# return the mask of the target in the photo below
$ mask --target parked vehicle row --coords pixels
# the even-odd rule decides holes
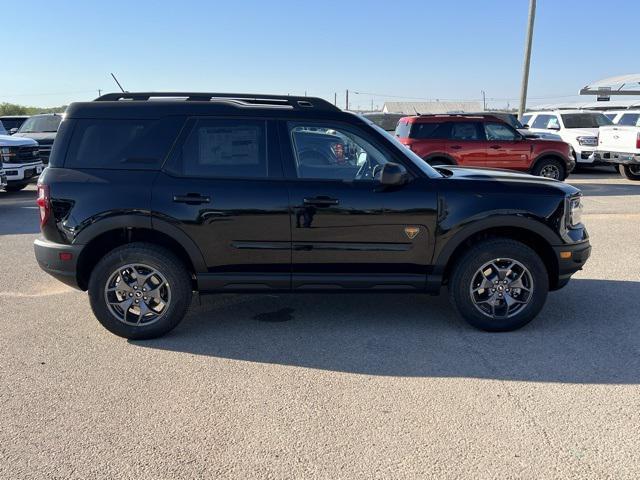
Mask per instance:
[[[29,117],[23,116],[6,116],[0,117],[0,161],[3,165],[6,183],[3,187],[6,191],[11,192],[19,191],[27,186],[31,180],[38,177],[47,163],[56,134],[62,118],[62,114],[42,114]],[[10,126],[10,132],[5,131],[5,124]]]
[[[455,165],[477,167],[489,167],[516,170],[563,181],[576,164],[568,144],[562,141],[557,141],[526,137],[520,133],[510,125],[493,115],[482,114],[476,115],[471,114],[457,115],[423,115],[402,118],[398,123],[395,134],[403,144],[430,165]]]
[[[599,161],[618,166],[621,174],[631,180],[640,181],[640,126],[635,126],[637,119],[633,126],[620,123],[619,124],[600,128],[599,143],[595,155]]]
[[[590,254],[589,238],[581,219],[581,195],[578,189],[563,182],[506,171],[448,166],[433,168],[394,137],[364,118],[340,110],[323,99],[291,96],[173,93],[111,93],[91,102],[71,104],[63,121],[49,165],[37,183],[42,237],[34,242],[38,264],[55,278],[87,292],[94,314],[109,331],[127,338],[152,338],[168,332],[180,322],[189,307],[192,292],[420,292],[436,294],[447,284],[452,305],[472,326],[491,331],[511,330],[525,325],[540,312],[549,290],[560,289],[584,265]],[[498,138],[514,131],[501,123],[487,122],[486,131]],[[456,121],[447,126],[479,136],[479,125],[463,127]]]

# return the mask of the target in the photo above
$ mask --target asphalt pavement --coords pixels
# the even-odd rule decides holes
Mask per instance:
[[[551,293],[539,317],[520,331],[493,335],[475,330],[454,315],[446,298],[415,295],[227,295],[203,298],[174,332],[159,340],[133,342],[110,335],[93,317],[85,293],[74,291],[44,274],[36,265],[31,245],[39,230],[34,187],[17,194],[0,194],[0,478],[150,478],[453,478],[639,478],[640,466],[640,182],[630,182],[607,169],[572,176],[569,180],[585,192],[585,217],[593,247],[592,258],[565,289]]]

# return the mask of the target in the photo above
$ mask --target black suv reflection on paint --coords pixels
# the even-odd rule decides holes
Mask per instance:
[[[42,235],[34,244],[39,266],[59,280],[87,292],[96,317],[109,331],[127,338],[149,338],[161,335],[175,327],[187,312],[193,291],[204,293],[231,292],[422,292],[436,294],[446,284],[454,307],[471,325],[490,331],[512,330],[530,322],[542,308],[549,290],[562,288],[590,255],[588,235],[580,219],[580,191],[562,182],[499,170],[450,167],[433,169],[377,126],[317,98],[264,95],[195,93],[125,93],[104,95],[93,102],[71,104],[60,127],[49,165],[39,180],[38,195]]]

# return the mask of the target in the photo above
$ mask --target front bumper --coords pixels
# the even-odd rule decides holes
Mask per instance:
[[[576,244],[552,246],[558,263],[558,276],[556,285],[551,287],[554,290],[564,287],[568,282],[573,274],[582,269],[591,254],[591,246],[588,240]]]
[[[573,147],[575,158],[577,164],[593,164],[595,160],[595,147],[584,147],[581,146],[577,147]]]
[[[4,167],[7,177],[7,181],[10,183],[24,183],[37,176],[40,175],[44,167],[42,161],[26,163],[19,164],[4,163]]]
[[[605,163],[615,164],[634,165],[640,164],[640,154],[636,153],[613,152],[609,151],[596,151],[595,156],[596,160]]]
[[[34,248],[36,259],[41,269],[58,280],[76,289],[83,289],[78,285],[77,270],[77,261],[85,245],[67,245],[51,242],[44,239],[36,239],[34,242]],[[68,259],[64,260],[61,258],[67,258],[68,254],[72,255]]]

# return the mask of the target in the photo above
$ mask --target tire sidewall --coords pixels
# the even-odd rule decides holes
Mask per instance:
[[[567,174],[566,175],[567,170],[565,166],[563,166],[561,162],[553,158],[547,158],[541,160],[536,164],[532,173],[537,176],[541,176],[540,174],[545,166],[552,165],[556,166],[559,170],[559,178],[556,180],[562,181],[566,178]]]
[[[182,320],[190,305],[192,294],[189,277],[185,268],[170,252],[155,246],[140,244],[129,244],[113,251],[101,259],[93,270],[90,278],[88,292],[92,309],[96,317],[103,326],[111,332],[119,336],[130,339],[144,339],[153,338],[163,335],[173,329]],[[124,324],[111,313],[104,297],[104,289],[107,282],[117,268],[131,263],[145,264],[161,272],[171,287],[171,300],[166,312],[159,320],[148,326],[135,326]]]
[[[620,173],[625,177],[630,180],[636,181],[640,181],[640,174],[637,174],[631,171],[631,168],[627,165],[620,165]]]
[[[540,311],[544,305],[549,288],[549,282],[547,270],[538,254],[526,245],[515,241],[507,240],[495,240],[481,243],[469,250],[460,260],[454,270],[449,286],[450,297],[454,307],[463,318],[474,327],[488,331],[508,331],[517,329],[529,323]],[[521,263],[528,269],[532,276],[534,285],[533,297],[527,306],[514,316],[506,319],[493,319],[483,314],[475,307],[469,292],[469,288],[474,277],[480,267],[497,258],[510,258]]]

